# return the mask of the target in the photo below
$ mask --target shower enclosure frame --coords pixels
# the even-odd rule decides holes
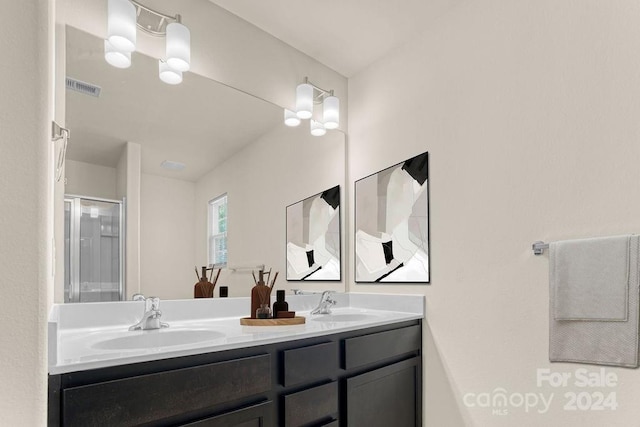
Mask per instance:
[[[71,217],[76,220],[70,220],[69,225],[70,244],[69,247],[69,280],[70,284],[69,301],[66,301],[66,294],[65,297],[65,302],[75,303],[80,302],[80,229],[80,221],[82,214],[80,201],[83,200],[117,204],[119,207],[119,262],[120,267],[119,272],[119,280],[118,295],[120,301],[125,301],[126,297],[126,284],[125,280],[126,262],[126,196],[122,200],[118,200],[73,194],[65,194],[64,199],[65,203],[70,203],[70,209],[73,210]]]

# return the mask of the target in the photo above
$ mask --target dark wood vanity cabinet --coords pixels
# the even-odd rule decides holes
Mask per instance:
[[[420,426],[422,422],[422,338],[421,321],[417,320],[319,337],[225,351],[49,376],[49,426],[160,426],[247,427],[348,426]]]

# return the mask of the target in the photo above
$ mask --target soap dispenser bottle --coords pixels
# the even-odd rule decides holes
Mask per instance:
[[[275,303],[274,301],[273,308],[273,317],[276,318],[278,317],[278,312],[283,311],[289,311],[288,304],[285,300],[285,291],[283,290],[278,290],[277,293],[277,299]]]

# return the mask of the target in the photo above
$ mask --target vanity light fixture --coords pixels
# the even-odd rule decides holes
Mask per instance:
[[[190,30],[182,24],[180,15],[170,16],[149,8],[134,0],[108,0],[108,37],[105,41],[105,60],[114,67],[127,68],[131,65],[131,54],[136,48],[136,27],[150,35],[166,38],[166,60],[159,59],[159,78],[165,83],[174,85],[183,82],[182,73],[189,70],[191,61],[190,48]]]
[[[178,71],[183,72],[190,70],[190,32],[188,28],[179,22],[174,22],[167,25],[166,30],[166,63],[172,68]]]
[[[305,77],[305,82],[297,86],[296,91],[296,113],[298,118],[303,119],[310,119],[313,114],[313,98],[314,90],[312,85],[308,83]]]
[[[313,136],[320,136],[325,135],[327,129],[337,129],[339,126],[339,99],[334,95],[333,90],[325,90],[310,82],[306,76],[304,82],[296,87],[296,111],[284,109],[284,119],[285,125],[292,127],[297,126],[301,123],[301,119],[310,119],[310,131]],[[314,115],[313,106],[321,103],[323,107],[322,116],[322,121],[318,121],[311,119]]]
[[[128,0],[108,0],[108,6],[107,39],[112,46],[117,50],[121,52],[131,52],[135,50],[136,46],[136,7]]]
[[[324,125],[326,129],[334,129],[338,128],[339,124],[339,99],[332,95],[325,98],[323,102],[323,117]]]

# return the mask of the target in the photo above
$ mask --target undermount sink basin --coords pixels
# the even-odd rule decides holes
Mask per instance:
[[[374,318],[378,316],[364,313],[336,313],[334,314],[320,315],[312,316],[311,320],[315,321],[324,322],[351,322],[369,320]]]
[[[161,329],[156,330],[129,332],[129,335],[97,342],[93,347],[97,349],[116,350],[139,349],[162,347],[167,347],[194,344],[207,341],[215,340],[227,336],[221,332],[206,330],[181,330]]]

